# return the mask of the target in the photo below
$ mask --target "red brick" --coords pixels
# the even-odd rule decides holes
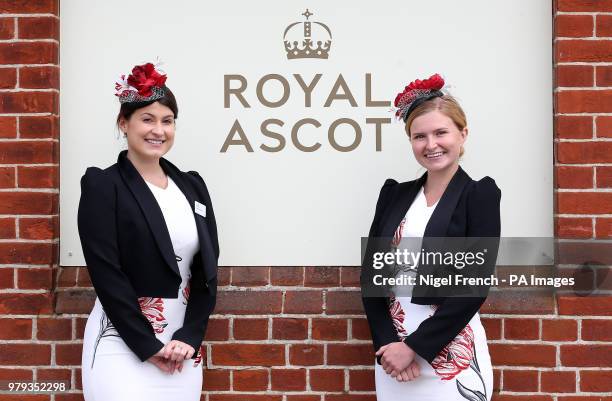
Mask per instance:
[[[326,401],[376,401],[376,396],[373,394],[328,394],[324,397]]]
[[[366,319],[351,319],[351,339],[367,340],[371,340],[371,335],[368,323]]]
[[[592,238],[593,234],[592,219],[588,218],[562,218],[559,217],[555,218],[556,226],[556,237],[565,239],[572,238]]]
[[[580,390],[586,392],[612,392],[612,370],[608,370],[604,371],[580,371]]]
[[[205,369],[203,377],[203,391],[225,391],[230,390],[230,371],[221,369]]]
[[[607,239],[612,238],[612,218],[597,218],[595,228],[596,234],[596,238]]]
[[[236,391],[264,391],[268,389],[269,375],[267,370],[259,369],[250,369],[246,370],[233,370],[233,389]]]
[[[90,313],[94,305],[96,295],[93,290],[67,290],[56,293],[56,298],[55,313],[71,313],[86,314]]]
[[[61,267],[59,271],[58,282],[58,287],[75,287],[77,278],[78,267]]]
[[[587,15],[557,15],[554,20],[555,30],[555,36],[560,37],[591,37],[593,34],[593,16]]]
[[[592,167],[557,166],[555,168],[557,188],[570,188],[574,189],[579,188],[593,188],[593,184],[594,168]]]
[[[16,128],[16,117],[10,117],[0,116],[0,138],[16,138],[17,133]]]
[[[4,1],[0,3],[0,13],[16,13],[20,14],[37,13],[52,13],[57,14],[58,1],[54,0],[12,0],[8,1]]]
[[[311,369],[309,372],[310,386],[313,391],[344,391],[344,369]]]
[[[536,319],[504,319],[504,338],[511,340],[535,340],[539,339],[539,321]]]
[[[595,78],[596,86],[603,87],[607,87],[612,86],[612,66],[595,66],[596,71],[595,73],[596,79]]]
[[[560,115],[555,117],[555,126],[556,136],[560,138],[566,138],[585,139],[593,137],[593,117],[587,116],[564,116]]]
[[[329,291],[326,296],[326,313],[330,315],[339,314],[364,314],[363,305],[360,291]]]
[[[38,318],[37,320],[37,338],[40,340],[70,340],[72,337],[72,319],[52,318]]]
[[[557,93],[557,112],[562,113],[600,113],[609,112],[612,108],[612,90],[565,90]],[[612,48],[610,53],[612,54]]]
[[[595,316],[612,316],[612,296],[590,297],[571,297],[563,296],[558,298],[558,306],[559,314],[564,315],[569,315],[586,316],[590,315]]]
[[[261,286],[269,284],[269,267],[232,267],[232,274],[231,279],[232,285],[239,286]]]
[[[602,14],[596,16],[596,36],[601,37],[612,37],[612,16],[608,15],[600,15]]]
[[[85,327],[87,320],[86,318],[75,318],[76,325],[75,323],[76,329],[75,338],[78,339],[83,339]]]
[[[316,318],[312,320],[312,338],[319,340],[347,340],[347,319],[340,319]]]
[[[49,141],[6,141],[4,142],[0,142],[0,163],[12,163],[18,164],[53,163],[57,147],[56,143]]]
[[[561,40],[556,42],[556,49],[555,53],[557,62],[607,62],[612,61],[612,45],[609,41],[603,40]]]
[[[2,327],[2,330],[0,330],[0,340],[24,340],[32,338],[32,319],[16,318],[0,318],[0,327]]]
[[[248,290],[246,291],[223,291],[218,298],[215,313],[222,314],[276,314],[280,313],[282,304],[282,293],[279,291],[256,291]]]
[[[599,166],[595,168],[596,170],[596,184],[598,188],[612,188],[612,167],[603,166]]]
[[[56,237],[55,233],[59,233],[59,223],[57,218],[53,217],[54,218],[19,218],[19,234],[20,238],[25,239],[43,240],[48,239],[52,239]]]
[[[14,37],[14,33],[15,21],[13,17],[9,17],[5,18],[0,18],[0,39],[11,39]]]
[[[308,319],[281,318],[274,318],[273,322],[272,339],[284,339],[297,340],[306,339],[308,336]]]
[[[284,345],[272,344],[212,344],[212,364],[220,366],[276,366],[285,364],[285,358]]]
[[[341,287],[360,287],[360,277],[361,267],[341,267]]]
[[[51,346],[47,344],[0,344],[0,364],[5,365],[35,365],[49,365],[51,361]]]
[[[303,285],[304,279],[304,267],[270,267],[270,284],[278,286],[292,286]]]
[[[57,116],[25,116],[19,117],[20,121],[20,138],[58,138],[59,128],[59,120]]]
[[[481,317],[480,320],[484,328],[487,335],[487,340],[499,340],[501,337],[501,325],[502,319]]]
[[[375,357],[373,349],[371,344],[327,344],[327,365],[370,365],[374,363]]]
[[[587,396],[558,396],[556,401],[612,401],[612,397]]]
[[[13,167],[0,167],[0,188],[13,188],[16,186],[15,173],[15,168]]]
[[[294,314],[320,314],[323,310],[323,298],[322,291],[316,290],[318,291],[286,291],[283,308],[283,313]]]
[[[538,392],[538,371],[534,370],[503,370],[503,391],[529,392]]]
[[[601,341],[612,341],[612,320],[606,319],[598,320],[600,319],[595,320],[584,319],[582,322],[581,336],[582,340]]]
[[[283,397],[282,395],[272,395],[252,394],[245,393],[241,394],[208,394],[208,401],[282,401]]]
[[[52,269],[48,268],[24,268],[17,271],[17,284],[18,288],[23,289],[41,289],[52,290]]]
[[[17,76],[15,68],[0,68],[0,89],[11,89],[16,87],[16,80]]]
[[[42,67],[22,67],[20,70],[19,86],[22,88],[35,89],[47,89],[51,88],[55,89],[59,89],[59,67],[51,66],[46,66]]]
[[[55,359],[57,365],[81,365],[82,344],[55,344]]]
[[[264,318],[258,319],[241,319],[235,318],[233,322],[233,335],[236,340],[261,340],[268,339],[268,319]]]
[[[52,214],[56,213],[57,201],[57,194],[42,192],[4,192],[0,200],[0,214]]]
[[[495,393],[497,394],[493,394],[491,401],[553,401],[553,397],[545,395],[510,395]]]
[[[0,218],[0,239],[11,239],[16,238],[16,224],[14,218]]]
[[[9,288],[14,288],[14,269],[12,268],[0,268],[0,289]]]
[[[561,87],[588,87],[593,86],[594,78],[594,67],[582,65],[560,65],[556,67],[555,75],[556,79],[556,86]]]
[[[542,340],[549,341],[575,341],[577,338],[577,324],[576,320],[560,319],[542,319]]]
[[[59,181],[59,171],[57,166],[18,166],[18,186],[21,188],[54,188],[58,187]]]
[[[50,264],[54,263],[53,256],[53,244],[47,243],[28,243],[20,242],[18,243],[0,243],[0,264],[22,263],[25,264]]]
[[[511,344],[490,344],[489,349],[493,365],[527,366],[542,367],[551,367],[556,365],[556,351],[555,346],[551,345],[529,344],[523,344],[519,345]]]
[[[286,395],[286,400],[289,401],[321,401],[321,396],[319,395]]]
[[[56,113],[58,109],[58,94],[51,92],[5,92],[0,94],[0,113]],[[0,50],[2,46],[0,42]]]
[[[5,368],[0,368],[0,380],[28,380],[28,381],[33,379],[33,370],[27,369]]]
[[[349,386],[350,390],[355,391],[375,391],[375,378],[373,369],[369,369],[365,370],[349,370]]]
[[[529,291],[529,293],[518,291],[491,291],[480,311],[483,314],[535,314],[539,315],[553,313],[554,311],[554,296],[548,291]]]
[[[612,359],[612,345],[589,344],[591,345],[561,345],[560,348],[561,362],[562,366],[573,367],[609,367],[609,364]]]
[[[306,373],[305,369],[272,369],[271,374],[271,389],[274,391],[304,391],[306,388]]]
[[[557,10],[565,12],[601,12],[612,11],[612,0],[557,0]]]
[[[50,395],[38,394],[27,395],[21,394],[3,394],[1,400],[4,401],[50,401]],[[56,400],[59,401],[60,399],[56,397]],[[67,401],[65,400],[60,400],[63,401]]]
[[[322,345],[308,344],[295,344],[290,346],[289,353],[289,359],[291,365],[303,366],[307,366],[322,365],[323,361],[324,350]]]
[[[224,341],[228,340],[229,336],[229,319],[217,318],[211,318],[208,323],[205,337],[205,341]]]
[[[576,373],[572,371],[543,371],[541,374],[541,391],[547,393],[572,393],[576,391]]]
[[[587,263],[594,265],[612,265],[612,254],[610,250],[609,244],[602,241],[592,241],[586,240],[584,241],[560,242],[557,246],[556,253],[557,258],[556,262],[559,264],[569,264],[582,265]],[[582,268],[577,272],[583,275],[590,272],[589,270]],[[586,302],[591,302],[593,298],[587,298]],[[585,288],[584,284],[581,288]]]
[[[77,286],[80,287],[92,287],[91,279],[88,271],[87,268],[80,268],[78,269],[77,282]]]
[[[218,280],[218,286],[226,286],[230,284],[231,274],[231,267],[221,266],[218,270],[217,274]]]
[[[596,116],[596,136],[599,138],[612,138],[612,116]]]
[[[612,193],[580,192],[562,192],[557,194],[558,200],[558,213],[577,214],[606,214],[610,212],[610,206],[612,203]]]
[[[54,39],[59,40],[59,19],[56,17],[20,17],[18,20],[18,27],[19,37],[22,39]]]
[[[324,288],[334,287],[338,286],[340,282],[340,272],[339,268],[335,267],[305,267],[305,276],[304,285],[308,287],[326,287]]]
[[[58,64],[58,44],[50,42],[8,42],[6,43],[0,43],[0,64]]]

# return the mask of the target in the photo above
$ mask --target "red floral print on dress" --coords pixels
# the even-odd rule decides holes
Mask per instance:
[[[194,361],[194,365],[192,366],[196,367],[202,362],[203,354],[203,348],[201,345]]]
[[[398,337],[401,341],[409,335],[403,325],[405,317],[405,313],[400,303],[395,297],[391,297],[390,300],[389,309],[390,313],[393,323],[398,335]]]
[[[149,321],[153,328],[155,333],[159,334],[163,332],[165,328],[168,324],[163,314],[164,308],[163,302],[162,298],[141,297],[137,300],[139,300],[140,307],[142,312]]]
[[[183,300],[183,304],[187,306],[188,302],[190,294],[190,283],[188,282],[182,291]]]
[[[394,234],[391,244],[396,247],[400,244],[402,238],[404,226],[406,222],[406,218],[404,217],[400,223]]]
[[[443,380],[451,380],[462,371],[470,367],[471,362],[474,357],[474,334],[472,329],[468,324],[436,357],[431,364],[434,369],[436,374]]]

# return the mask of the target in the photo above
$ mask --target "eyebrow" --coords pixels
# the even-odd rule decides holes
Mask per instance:
[[[435,133],[442,131],[445,131],[449,129],[446,127],[442,127],[444,128],[438,128],[433,131]],[[420,134],[424,135],[426,133],[420,132],[412,132],[412,135],[416,135]]]
[[[142,115],[142,116],[147,115],[151,116],[152,117],[156,117],[156,116],[150,113],[146,112],[145,111]],[[169,118],[174,118],[174,115],[170,114],[169,115],[163,116],[162,119]]]

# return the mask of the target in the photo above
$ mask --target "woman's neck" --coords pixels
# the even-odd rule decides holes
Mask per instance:
[[[424,192],[428,206],[435,204],[440,199],[451,180],[459,168],[458,163],[446,169],[439,171],[428,171],[426,181],[424,185]]]
[[[127,157],[131,162],[139,173],[145,180],[150,181],[157,181],[161,178],[165,178],[165,174],[159,163],[159,159],[147,159],[139,158],[136,154],[132,153],[128,150]]]

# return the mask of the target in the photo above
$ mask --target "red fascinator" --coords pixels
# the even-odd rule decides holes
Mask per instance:
[[[166,80],[166,76],[162,71],[158,69],[159,64],[154,65],[150,62],[145,64],[136,66],[132,69],[132,73],[126,79],[125,75],[121,75],[120,80],[115,85],[116,95],[119,99],[120,103],[135,102],[141,102],[154,100],[162,98],[165,94],[164,88]]]
[[[402,92],[398,93],[395,99],[394,104],[396,112],[395,113],[396,117],[400,118],[405,122],[410,114],[416,107],[424,102],[424,101],[443,96],[441,90],[445,84],[444,79],[437,73],[424,80],[417,79],[404,88]]]

